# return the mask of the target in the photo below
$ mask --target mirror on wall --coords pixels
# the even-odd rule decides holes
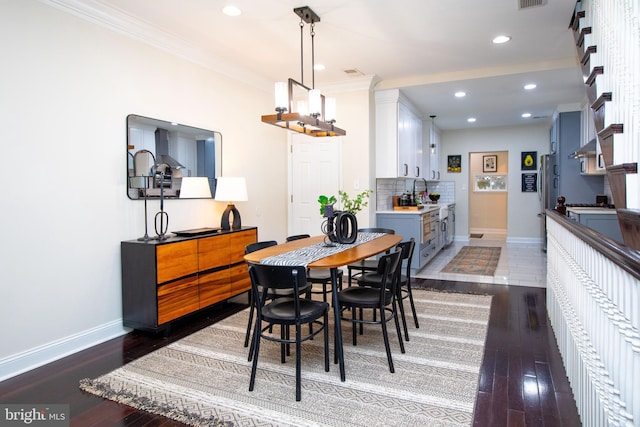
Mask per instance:
[[[184,178],[196,177],[207,178],[211,195],[215,195],[216,178],[222,175],[222,133],[132,114],[127,117],[127,194],[130,199],[156,198],[162,196],[166,198],[181,198],[181,191]],[[187,198],[207,197],[191,193]]]

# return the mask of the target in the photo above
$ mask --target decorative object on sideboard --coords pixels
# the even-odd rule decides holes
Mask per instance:
[[[233,202],[248,201],[246,182],[245,177],[219,177],[217,181],[215,197],[215,201],[222,201],[229,202],[221,218],[221,227],[223,231],[227,231],[231,229],[241,229],[241,217],[239,212]],[[230,225],[229,217],[233,212],[233,223]]]
[[[335,126],[335,98],[326,98],[321,94],[320,90],[315,88],[315,24],[320,21],[320,17],[308,6],[294,8],[294,13],[300,17],[300,34],[301,56],[300,60],[301,70],[301,83],[289,78],[287,83],[278,81],[275,85],[275,109],[278,114],[263,115],[260,121],[308,135],[318,137],[346,135],[346,131]],[[303,32],[305,23],[310,24],[311,46],[312,83],[311,87],[305,86],[304,81],[304,39]],[[298,103],[294,112],[294,102]]]
[[[167,234],[169,220],[167,212],[164,211],[164,198],[165,176],[167,169],[171,169],[169,165],[163,163],[155,166],[154,180],[159,180],[159,183],[155,184],[154,187],[160,186],[160,211],[155,214],[155,223],[156,239],[160,240],[164,240],[169,237]]]
[[[149,150],[138,150],[133,157],[134,171],[135,176],[129,177],[129,187],[143,193],[144,201],[144,213],[145,235],[137,239],[140,241],[148,241],[153,239],[148,234],[148,216],[147,205],[149,181],[155,162],[155,157]],[[138,193],[135,197],[139,197]]]

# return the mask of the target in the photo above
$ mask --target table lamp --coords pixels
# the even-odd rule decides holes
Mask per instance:
[[[211,190],[208,177],[182,177],[181,182],[179,197],[180,199],[191,198],[212,198]]]
[[[219,177],[216,184],[215,199],[217,201],[225,201],[229,203],[222,216],[221,223],[222,230],[227,231],[231,229],[241,229],[241,218],[239,213],[232,202],[237,201],[248,201],[246,182],[244,177]],[[233,212],[233,222],[230,228],[229,216]]]

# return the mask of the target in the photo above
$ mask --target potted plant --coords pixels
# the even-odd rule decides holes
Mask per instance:
[[[339,195],[343,206],[343,211],[334,212],[333,207],[337,200],[335,196],[327,196],[323,195],[319,196],[320,210],[321,215],[327,218],[323,226],[323,233],[326,234],[330,241],[349,244],[356,240],[357,232],[357,222],[355,214],[368,205],[367,199],[372,192],[370,189],[357,195],[354,199],[350,199],[347,193],[343,191],[339,191]]]

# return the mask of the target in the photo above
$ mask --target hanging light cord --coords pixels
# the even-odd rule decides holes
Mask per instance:
[[[301,63],[301,84],[304,85],[304,47],[303,49],[304,44],[303,42],[304,34],[303,36],[304,21],[301,19],[299,24],[300,28],[300,49],[301,55],[300,53]]]
[[[311,41],[312,69],[312,89],[315,89],[315,49],[314,44],[315,30],[315,23],[312,21],[310,28]]]

